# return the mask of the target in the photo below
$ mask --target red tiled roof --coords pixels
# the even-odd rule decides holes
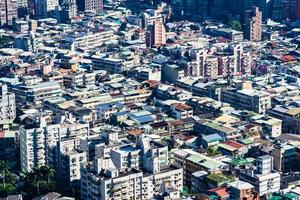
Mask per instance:
[[[226,144],[233,147],[238,149],[243,147],[245,146],[235,141],[230,140],[225,143]]]
[[[181,103],[179,103],[175,105],[175,108],[180,111],[183,111],[193,109],[189,106]]]
[[[230,196],[229,195],[227,191],[226,192],[226,188],[214,188],[207,191],[214,193],[219,196],[223,198],[226,197]]]
[[[281,56],[280,60],[284,62],[295,61],[296,59],[296,58],[290,55],[285,55]]]

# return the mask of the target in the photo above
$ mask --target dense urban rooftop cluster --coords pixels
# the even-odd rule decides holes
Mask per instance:
[[[8,199],[63,200],[79,199],[86,200],[132,200],[137,199],[170,200],[189,199],[212,200],[226,199],[241,200],[300,200],[300,192],[300,59],[300,0],[245,1],[185,0],[157,1],[47,0],[1,0],[0,7],[0,198]]]

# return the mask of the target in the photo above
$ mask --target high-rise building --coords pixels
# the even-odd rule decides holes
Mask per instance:
[[[259,8],[259,9],[262,13],[262,15],[263,19],[267,19],[268,17],[267,1],[265,0],[244,0],[244,6],[245,8],[243,9],[247,10],[251,9],[254,6]]]
[[[296,19],[299,20],[300,20],[300,0],[296,0]]]
[[[262,22],[262,13],[259,9],[258,7],[253,7],[252,10],[249,10],[245,11],[245,27],[244,31],[245,37],[246,38],[250,41],[254,41],[256,42],[261,40],[262,34],[261,28]]]
[[[150,26],[150,27],[146,34],[146,45],[149,47],[155,46],[157,47],[165,44],[166,42],[166,30],[164,25],[162,21],[161,20],[157,20],[153,22],[153,26]]]
[[[171,4],[173,8],[175,16],[185,16],[189,17],[202,16],[207,16],[209,12],[209,7],[211,3],[207,0],[171,0]],[[213,2],[212,5],[219,5],[219,3],[215,2]]]
[[[101,12],[103,9],[103,0],[78,0],[77,2],[78,10],[88,12]]]
[[[59,1],[57,0],[36,0],[35,3],[35,12],[36,18],[41,19],[46,18],[48,17],[50,12],[56,10],[59,5]]]
[[[69,1],[65,1],[62,5],[62,20],[63,22],[67,22],[71,20],[72,19],[77,16],[77,9],[76,0],[67,0]]]
[[[1,125],[4,124],[12,123],[16,116],[15,96],[13,93],[9,93],[7,90],[7,85],[2,85],[1,83],[0,88],[0,97],[1,101],[0,106],[0,123]]]
[[[13,21],[14,18],[15,20],[18,16],[18,0],[1,0],[0,3],[0,26],[7,25],[12,25]]]
[[[31,170],[33,166],[37,165],[41,166],[48,163],[54,166],[60,165],[60,159],[56,158],[61,153],[65,155],[67,152],[61,152],[57,145],[61,140],[72,140],[74,145],[74,149],[79,147],[79,143],[81,138],[85,138],[89,133],[89,124],[85,123],[78,123],[73,116],[62,116],[59,118],[54,119],[52,116],[46,113],[41,114],[43,115],[35,114],[28,116],[27,121],[25,125],[20,127],[19,131],[20,135],[20,158],[21,166],[22,170],[27,172]],[[72,144],[68,149],[73,150]]]

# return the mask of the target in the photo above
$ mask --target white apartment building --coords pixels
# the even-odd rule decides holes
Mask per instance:
[[[7,92],[7,85],[3,84],[1,84],[0,87],[0,96],[1,94],[0,101],[0,124],[3,124],[12,123],[13,121],[16,117],[16,111],[15,98],[15,94]]]
[[[221,101],[224,102],[231,104],[231,106],[235,107],[236,109],[247,110],[253,111],[259,113],[265,113],[267,109],[271,108],[271,96],[270,94],[266,92],[253,89],[251,83],[247,82],[243,83],[241,83],[241,88],[237,90],[235,89],[223,89],[221,93]]]
[[[82,163],[86,163],[87,161],[87,157],[86,152],[81,151],[77,150],[71,150],[73,151],[68,151],[62,154],[61,156],[61,160],[59,165],[60,169],[60,173],[58,178],[60,183],[64,183],[62,185],[63,187],[67,187],[73,185],[73,186],[78,185],[79,187],[80,183],[80,177],[81,179],[80,172],[80,167]]]
[[[165,191],[166,188],[171,188],[179,192],[183,187],[183,170],[174,166],[171,166],[164,168],[159,172],[155,174],[146,174],[141,171],[134,169],[129,170],[124,172],[119,172],[115,169],[107,172],[105,175],[101,175],[92,171],[86,165],[81,168],[81,198],[88,200],[107,200],[136,199],[140,199],[147,200],[152,198],[156,195],[161,194]]]
[[[112,40],[115,39],[114,32],[112,31],[101,31],[103,32],[89,33],[79,33],[68,36],[70,37],[63,38],[63,39],[60,43],[62,48],[70,49],[70,50],[74,51],[79,48],[86,49],[93,48],[101,46],[104,42],[107,42]]]
[[[41,104],[41,102],[54,97],[58,97],[62,95],[62,92],[61,87],[58,83],[51,81],[47,81],[49,82],[26,83],[21,83],[14,85],[11,86],[11,90],[15,93],[17,103],[24,104],[28,102],[29,102],[33,103],[37,105]]]
[[[79,147],[81,138],[85,138],[89,133],[89,124],[77,123],[75,119],[71,117],[66,118],[65,116],[62,116],[61,119],[51,119],[51,116],[45,114],[42,116],[34,116],[27,119],[28,123],[24,126],[21,126],[19,131],[20,137],[20,148],[21,166],[22,170],[26,171],[30,171],[34,165],[43,165],[46,163],[50,163],[55,166],[58,162],[56,156],[58,152],[57,146],[57,142],[64,139],[69,138],[73,138],[75,147]]]
[[[266,156],[261,156],[257,158],[256,170],[252,169],[248,169],[244,171],[241,172],[241,179],[246,181],[255,186],[256,191],[258,192],[260,196],[273,194],[272,193],[280,191],[280,174],[277,172],[273,172],[273,157],[269,155],[264,155]]]

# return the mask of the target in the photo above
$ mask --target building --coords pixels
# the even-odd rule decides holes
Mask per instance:
[[[65,2],[62,6],[62,21],[64,22],[68,22],[70,21],[77,16],[77,9],[76,0],[71,0],[67,2]]]
[[[252,117],[251,117],[250,121],[261,126],[263,131],[264,135],[267,136],[274,138],[276,138],[282,134],[282,120],[268,116],[264,115],[257,115]]]
[[[25,82],[12,85],[10,85],[10,87],[11,91],[15,93],[16,97],[16,102],[19,104],[33,103],[37,105],[41,104],[44,100],[50,99],[54,97],[58,97],[62,95],[62,92],[61,87],[58,83],[50,81],[48,82],[26,83]]]
[[[258,192],[259,196],[268,195],[269,195],[280,190],[280,175],[278,172],[274,172],[273,169],[273,157],[269,155],[264,155],[266,156],[261,156],[257,158],[256,163],[256,171],[252,168],[241,170],[240,178],[245,181],[255,186],[255,190]]]
[[[14,19],[17,19],[18,15],[18,0],[1,0],[0,3],[0,26],[7,25],[12,25]]]
[[[262,13],[259,9],[258,7],[253,7],[252,10],[249,10],[245,11],[245,28],[244,30],[245,38],[249,40],[249,41],[253,41],[256,42],[261,41],[262,37],[262,32],[261,28],[262,22]]]
[[[255,200],[259,200],[259,196],[258,195],[254,190],[254,186],[249,183],[244,181],[239,180],[234,182],[229,183],[229,192],[231,195],[230,197],[234,199],[240,199]]]
[[[183,187],[182,176],[182,169],[177,167],[173,166],[166,167],[161,169],[160,172],[153,174],[147,174],[143,172],[133,168],[126,171],[120,172],[116,169],[112,169],[102,170],[105,172],[100,175],[100,171],[99,166],[93,169],[91,165],[89,166],[87,165],[81,168],[81,198],[88,200],[94,199],[105,200],[113,198],[116,199],[122,198],[133,199],[152,199],[155,195],[162,194],[165,189],[164,187],[175,189],[176,191],[180,191]],[[110,167],[111,163],[107,160],[102,161],[102,166]]]
[[[275,147],[271,150],[270,155],[273,156],[273,163],[274,169],[275,169],[280,172],[287,172],[291,171],[296,167],[297,163],[294,162],[298,162],[296,160],[296,151],[294,146],[285,143],[281,143],[274,146]]]
[[[58,9],[59,4],[59,0],[38,0],[40,1],[35,1],[35,14],[37,19],[43,19],[49,17],[51,13],[52,12]]]
[[[269,115],[278,119],[282,120],[282,131],[286,132],[287,133],[291,133],[298,134],[300,130],[300,120],[299,118],[300,114],[300,110],[298,107],[290,106],[281,106],[279,105],[272,109],[269,109],[267,112]]]
[[[183,78],[185,76],[184,72],[185,71],[178,66],[179,65],[171,64],[167,64],[163,66],[162,65],[162,69],[161,73],[162,77],[162,81],[164,81],[170,83],[174,83],[178,80]]]
[[[3,84],[1,84],[0,87],[0,93],[1,97],[0,106],[0,125],[12,123],[16,117],[16,107],[15,98],[15,94],[8,92],[7,85]]]
[[[171,4],[175,15],[180,18],[184,16],[185,17],[191,18],[201,16],[208,16],[209,12],[209,1],[205,0],[197,0],[191,1],[193,0],[171,0]]]
[[[27,172],[31,170],[33,166],[38,165],[43,165],[47,163],[57,168],[62,165],[61,160],[57,155],[61,155],[60,154],[61,149],[71,149],[79,148],[80,144],[80,139],[86,137],[89,133],[89,124],[85,123],[79,123],[71,116],[60,116],[60,119],[52,119],[51,115],[45,113],[41,116],[37,113],[32,116],[25,118],[25,125],[20,127],[19,131],[20,137],[20,150],[21,166],[22,170]],[[62,148],[61,145],[59,146],[56,144],[59,142],[70,138],[70,142]]]
[[[80,48],[85,49],[93,48],[101,46],[103,43],[111,40],[114,39],[114,32],[112,31],[104,31],[100,32],[94,33],[91,32],[87,33],[81,32],[83,33],[73,34],[73,33],[64,38],[60,41],[60,46],[65,49],[75,50]]]
[[[146,45],[149,47],[158,47],[166,44],[166,30],[164,25],[162,21],[160,20],[155,20],[153,23],[153,24],[146,33]]]
[[[61,187],[66,188],[71,187],[75,187],[79,188],[80,186],[80,177],[81,179],[80,172],[80,165],[87,162],[86,152],[85,152],[78,150],[69,150],[65,152],[61,152],[60,159],[60,164],[57,164],[59,170],[57,170],[58,175],[57,178],[58,179]]]
[[[82,0],[78,1],[78,0],[77,1],[78,10],[86,12],[101,12],[103,9],[103,0]]]
[[[228,103],[232,106],[237,109],[254,111],[255,112],[260,113],[264,113],[268,110],[267,109],[271,108],[271,98],[269,93],[252,89],[251,83],[247,82],[243,83],[241,83],[241,87],[238,89],[230,89],[226,88],[222,89],[221,96],[221,101],[224,102]]]
[[[300,20],[300,0],[296,0],[296,19],[299,20]]]

